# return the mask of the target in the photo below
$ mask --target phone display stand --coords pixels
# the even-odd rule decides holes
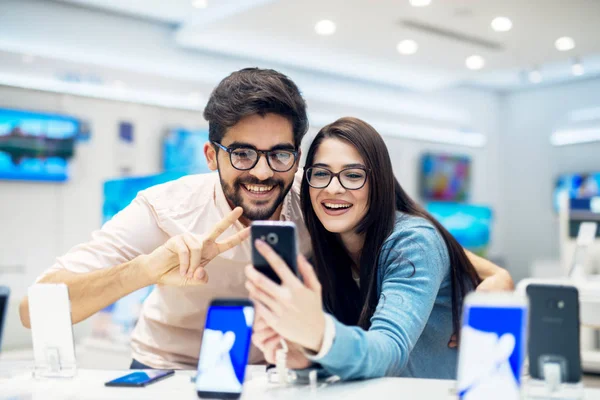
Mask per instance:
[[[34,378],[38,379],[49,378],[70,378],[76,376],[76,365],[72,362],[65,362],[65,357],[61,357],[60,349],[56,347],[46,347],[44,350],[45,356],[45,360],[36,360],[34,367],[33,374]],[[66,357],[68,359],[72,357]]]
[[[589,246],[594,243],[597,229],[597,222],[585,222],[580,225],[576,242],[576,247],[574,252],[570,270],[568,275],[571,279],[580,281],[585,279],[584,266]]]
[[[566,362],[562,357],[547,356],[540,357],[539,361],[544,380],[534,379],[530,379],[526,384],[526,398],[531,399],[543,398],[546,399],[561,399],[578,400],[584,398],[584,387],[582,382],[572,383],[565,382],[567,374]]]

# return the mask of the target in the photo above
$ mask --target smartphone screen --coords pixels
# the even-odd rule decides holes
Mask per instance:
[[[143,371],[137,371],[129,374],[108,382],[104,385],[109,386],[144,386],[148,384],[156,381],[167,376],[174,374],[174,370],[147,370]]]
[[[203,335],[196,380],[196,389],[200,397],[221,398],[237,398],[241,395],[251,342],[251,337],[254,318],[254,308],[249,300],[214,301],[209,308]]]
[[[488,398],[519,399],[521,370],[526,350],[526,334],[527,306],[525,300],[512,300],[507,296],[503,302],[502,296],[497,296],[497,301],[488,300],[478,303],[474,295],[471,302],[465,302],[459,349],[458,386],[459,398],[463,399],[478,398]]]
[[[9,292],[8,288],[0,286],[0,350],[1,352],[2,344],[2,337],[5,317],[7,313],[8,300]]]

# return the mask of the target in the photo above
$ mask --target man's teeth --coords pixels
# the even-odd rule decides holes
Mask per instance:
[[[244,185],[246,189],[247,189],[252,192],[266,192],[270,191],[273,187],[273,186],[251,185]]]
[[[348,208],[353,205],[351,204],[340,204],[328,203],[324,203],[324,205],[328,208],[332,208],[336,209],[341,208]]]

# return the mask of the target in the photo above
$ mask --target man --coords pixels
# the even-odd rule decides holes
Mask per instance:
[[[157,285],[145,302],[138,322],[132,335],[133,368],[196,368],[206,310],[212,297],[246,296],[244,266],[250,262],[251,252],[247,227],[252,220],[266,219],[291,221],[297,223],[300,252],[310,255],[310,241],[302,219],[299,195],[301,175],[298,171],[300,143],[308,128],[306,105],[296,85],[287,77],[275,71],[252,68],[238,71],[223,80],[214,90],[203,114],[209,125],[209,141],[204,148],[209,168],[217,173],[193,175],[145,190],[126,208],[93,234],[91,241],[74,247],[39,278],[38,282],[63,282],[69,286],[73,322],[77,323],[131,292],[153,284]],[[485,286],[502,289],[513,284],[505,271],[484,260],[473,259]],[[29,326],[28,302],[24,297],[20,309],[22,324]],[[253,348],[250,363],[263,361],[262,355]]]

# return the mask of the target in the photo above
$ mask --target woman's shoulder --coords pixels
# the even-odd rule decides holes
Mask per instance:
[[[381,261],[385,262],[391,255],[398,254],[405,256],[410,256],[406,253],[424,252],[431,256],[438,255],[443,262],[449,261],[447,248],[443,238],[435,226],[432,222],[424,218],[407,214],[400,212],[396,212],[396,217],[393,231],[385,241],[382,247],[381,257]]]

